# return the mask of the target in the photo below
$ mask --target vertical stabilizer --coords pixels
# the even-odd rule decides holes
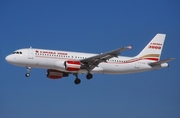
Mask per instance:
[[[163,47],[164,42],[166,35],[167,34],[157,34],[148,44],[136,57],[149,60],[155,61],[159,61],[160,59],[161,54]]]

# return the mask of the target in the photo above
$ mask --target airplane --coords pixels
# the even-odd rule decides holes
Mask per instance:
[[[132,46],[126,46],[104,53],[99,54],[89,53],[75,52],[55,50],[51,50],[34,48],[30,47],[30,48],[19,49],[15,51],[11,54],[5,57],[5,60],[9,63],[18,66],[22,66],[27,68],[27,72],[24,76],[29,77],[31,68],[43,68],[47,69],[47,73],[46,74],[48,78],[53,79],[59,79],[64,77],[68,77],[71,73],[72,74],[76,77],[74,81],[75,84],[80,84],[81,80],[78,78],[78,74],[86,74],[86,78],[89,80],[93,78],[93,74],[95,73],[102,74],[126,74],[135,73],[154,70],[163,68],[168,67],[168,63],[167,62],[174,60],[174,58],[170,58],[162,60],[160,60],[160,58],[164,43],[166,35],[167,34],[156,34],[156,35],[145,47],[137,56],[130,57],[120,56],[121,52],[126,51],[124,50],[132,49]]]

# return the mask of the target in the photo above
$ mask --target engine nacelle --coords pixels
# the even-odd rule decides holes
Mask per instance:
[[[63,77],[66,77],[70,74],[63,72],[57,70],[49,69],[47,71],[47,77],[51,79],[59,79]]]
[[[80,70],[81,64],[82,63],[78,61],[68,60],[69,61],[65,61],[64,66],[65,64],[65,69],[69,71],[76,71]]]

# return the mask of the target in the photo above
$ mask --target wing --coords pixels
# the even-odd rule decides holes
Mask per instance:
[[[161,61],[151,63],[148,65],[152,66],[156,66],[161,64],[166,63],[175,59],[176,58],[168,58],[170,59],[159,60]]]
[[[109,59],[113,58],[114,57],[118,57],[119,54],[123,51],[128,49],[132,49],[132,46],[128,46],[124,47],[111,51],[101,54],[94,56],[84,59],[81,60],[81,63],[84,64],[84,67],[87,68],[93,69],[94,67],[98,66],[99,63],[104,62],[105,62]]]

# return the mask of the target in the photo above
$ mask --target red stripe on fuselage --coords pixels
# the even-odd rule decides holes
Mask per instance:
[[[158,58],[142,58],[144,59],[156,61],[160,61],[159,60]]]

